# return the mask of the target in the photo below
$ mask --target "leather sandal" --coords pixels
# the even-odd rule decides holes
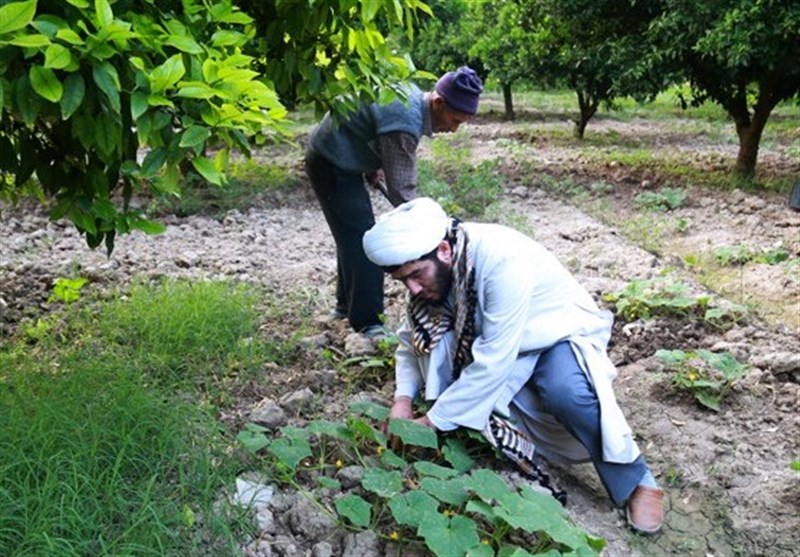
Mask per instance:
[[[662,527],[664,519],[664,505],[663,500],[664,494],[663,490],[639,485],[633,492],[627,504],[626,511],[627,520],[631,528],[636,531],[641,533],[650,535],[658,533]]]

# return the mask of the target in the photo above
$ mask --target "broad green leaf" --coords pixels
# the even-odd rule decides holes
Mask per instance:
[[[74,30],[70,29],[61,29],[56,33],[55,38],[74,45],[80,45],[85,44],[83,40]]]
[[[272,442],[268,450],[291,469],[295,470],[300,462],[304,459],[313,455],[309,444],[307,440],[294,438],[280,437]]]
[[[392,498],[402,492],[403,488],[403,484],[402,477],[399,471],[386,471],[379,468],[371,467],[365,470],[362,480],[362,485],[366,490],[374,493],[386,499]]]
[[[494,525],[496,525],[500,522],[495,512],[494,506],[479,499],[473,499],[468,502],[465,508],[465,512],[479,514]]]
[[[421,491],[410,491],[398,497],[393,498],[387,503],[393,515],[398,524],[405,525],[416,528],[423,522],[427,521],[429,517],[436,517],[441,516],[438,512],[439,502],[435,499],[426,493]]]
[[[206,127],[197,125],[193,125],[188,128],[182,133],[179,145],[181,147],[195,148],[196,150],[201,151],[210,134],[210,130]]]
[[[491,470],[485,469],[480,469],[472,472],[467,481],[467,487],[478,495],[482,499],[487,502],[498,499],[512,491],[508,485],[498,474]]]
[[[159,171],[166,161],[167,151],[165,147],[159,147],[148,152],[143,161],[142,162],[142,176],[145,178],[151,178]]]
[[[495,553],[491,545],[480,543],[479,544],[469,549],[466,554],[466,557],[495,557]]]
[[[224,98],[228,96],[222,91],[201,82],[181,82],[176,95],[183,98],[208,99],[219,96]]]
[[[376,1],[368,2],[362,2],[361,7],[361,17],[364,22],[367,23],[371,22],[375,17],[381,7],[381,3]]]
[[[360,401],[352,403],[349,407],[349,411],[357,414],[364,415],[373,419],[380,421],[386,420],[389,416],[390,410],[388,407],[369,401]]]
[[[131,222],[131,229],[140,230],[146,234],[163,234],[167,227],[162,224],[162,223],[146,219],[137,219]]]
[[[31,0],[24,2],[13,2],[0,7],[0,36],[23,28],[29,24],[33,19],[35,14],[37,4],[37,0]]]
[[[429,476],[441,479],[447,479],[459,475],[458,471],[452,468],[441,466],[428,461],[417,461],[413,466],[417,473],[423,476]]]
[[[68,3],[78,8],[83,10],[84,9],[89,8],[90,4],[89,4],[88,0],[66,0]]]
[[[149,106],[148,101],[148,94],[136,90],[131,96],[131,116],[134,121],[137,121],[147,110]]]
[[[181,54],[176,54],[167,59],[165,62],[152,70],[148,77],[150,82],[152,93],[160,93],[173,86],[182,78],[185,73],[185,69]]]
[[[166,167],[164,172],[159,175],[153,183],[155,189],[161,194],[178,195],[180,190],[180,185],[182,176],[178,164],[171,164]]]
[[[424,538],[427,545],[438,557],[446,557],[463,556],[471,548],[477,545],[480,541],[477,530],[477,525],[471,518],[460,515],[456,515],[448,519],[443,517],[445,521],[433,520],[421,524],[417,534]]]
[[[244,44],[248,41],[247,35],[236,31],[228,30],[219,30],[214,33],[211,38],[211,44],[216,47],[221,47],[240,46]]]
[[[56,76],[53,70],[37,65],[30,67],[29,75],[31,85],[35,92],[47,100],[53,102],[57,102],[61,99],[63,92],[63,86]]]
[[[420,483],[420,488],[441,501],[454,506],[458,506],[464,503],[470,498],[466,488],[465,478],[452,478],[445,480],[435,479],[437,478],[426,477]]]
[[[14,39],[7,41],[8,44],[25,48],[38,48],[47,46],[51,44],[50,38],[42,34],[33,34],[31,35],[24,35],[16,37]]]
[[[95,0],[95,12],[98,22],[98,28],[102,28],[111,24],[114,18],[112,9],[108,0]]]
[[[102,156],[105,155],[105,160],[110,158],[113,153],[115,153],[120,144],[121,138],[121,131],[120,127],[108,113],[102,112],[95,120],[95,134],[96,144]],[[110,161],[104,160],[105,163]]]
[[[44,68],[62,69],[68,66],[72,60],[71,52],[66,48],[57,44],[50,44],[45,51],[45,57]]]
[[[267,428],[264,428],[255,424],[247,424],[244,430],[240,431],[236,438],[244,447],[249,452],[253,454],[266,447],[271,443],[265,434]]]
[[[149,106],[161,106],[174,107],[174,103],[169,99],[161,95],[150,94],[147,98],[147,102]]]
[[[214,163],[209,159],[202,157],[198,157],[192,160],[192,164],[196,171],[205,179],[209,182],[215,185],[222,185],[223,178],[220,172],[215,167]]]
[[[390,449],[386,449],[381,456],[381,462],[385,467],[390,468],[400,468],[402,469],[408,467],[408,462],[394,452]]]
[[[31,23],[32,27],[52,40],[58,31],[69,27],[69,24],[64,20],[53,15],[45,14],[38,17]]]
[[[120,100],[120,88],[119,79],[115,68],[110,63],[103,63],[102,65],[93,67],[93,80],[103,93],[110,103],[110,107],[115,113],[119,114],[121,109]]]
[[[466,472],[473,468],[475,464],[473,459],[469,455],[463,443],[456,439],[446,439],[446,441],[442,451],[444,457],[454,468],[460,472]]]
[[[335,506],[338,513],[348,519],[353,524],[358,527],[365,528],[369,526],[372,506],[365,500],[357,495],[349,494],[335,501]]]
[[[326,435],[330,437],[346,441],[353,440],[353,433],[341,423],[327,420],[314,420],[308,424],[307,429],[309,432],[317,435]]]
[[[193,38],[185,36],[170,35],[165,40],[165,45],[172,46],[183,52],[191,54],[199,54],[203,52],[202,48]]]
[[[504,544],[499,550],[496,557],[560,557],[562,553],[554,549],[550,549],[544,553],[539,553],[535,555],[520,547],[508,544]]]
[[[417,423],[410,420],[394,419],[389,422],[389,433],[400,438],[404,444],[430,448],[434,449],[438,449],[438,440],[435,431],[429,427]]]
[[[544,532],[556,542],[571,548],[576,548],[587,544],[586,535],[581,530],[570,523],[562,506],[552,497],[536,491],[528,486],[522,486],[519,494],[511,493],[501,497],[496,508],[496,514],[513,527],[535,532]]]

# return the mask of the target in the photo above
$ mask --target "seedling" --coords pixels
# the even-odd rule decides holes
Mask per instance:
[[[718,412],[722,400],[739,379],[745,375],[748,368],[727,352],[716,353],[703,349],[687,352],[681,350],[660,350],[655,354],[662,362],[666,369],[673,372],[672,383],[677,389],[689,391],[702,406]]]

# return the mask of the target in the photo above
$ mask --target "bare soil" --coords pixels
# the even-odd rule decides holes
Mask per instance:
[[[618,164],[592,165],[564,147],[553,146],[530,135],[531,122],[506,123],[488,115],[458,132],[478,158],[503,157],[506,179],[502,202],[492,213],[526,230],[563,260],[601,304],[604,293],[617,291],[629,282],[675,272],[697,292],[749,306],[748,317],[727,328],[715,328],[700,319],[659,319],[616,324],[611,354],[620,371],[615,389],[641,446],[667,496],[667,520],[662,534],[651,538],[630,534],[619,511],[613,508],[590,466],[551,469],[570,496],[569,511],[588,531],[609,541],[606,555],[796,555],[800,546],[800,475],[789,468],[800,456],[800,215],[788,209],[783,195],[737,191],[711,192],[685,184],[689,196],[683,207],[654,219],[683,219],[690,224],[682,230],[666,227],[653,252],[640,248],[626,225],[643,214],[633,199],[642,191],[655,191],[664,181]],[[268,368],[264,383],[253,385],[223,417],[229,424],[244,424],[254,405],[266,397],[277,400],[307,388],[317,397],[316,415],[339,416],[353,391],[319,354],[324,346],[345,353],[352,339],[342,323],[326,318],[333,305],[334,244],[305,181],[296,191],[267,195],[257,206],[216,219],[199,215],[185,218],[167,217],[168,231],[160,236],[131,235],[120,239],[111,258],[89,249],[70,226],[49,222],[38,207],[3,207],[0,218],[0,341],[12,334],[22,321],[48,309],[47,298],[56,277],[82,275],[99,291],[141,277],[231,278],[256,285],[308,309],[312,318],[304,324],[303,364],[291,369]],[[657,349],[730,351],[750,369],[726,397],[718,414],[700,407],[690,395],[676,391],[654,355]],[[591,123],[588,134],[611,130],[623,137],[645,135],[659,138],[657,149],[673,149],[696,161],[731,161],[736,145],[708,143],[701,137],[674,137],[650,123],[601,120]],[[249,555],[312,555],[312,539],[281,516],[281,505],[275,504],[276,527],[263,533],[260,544],[242,543]],[[709,264],[714,248],[740,243],[759,248],[780,245],[790,253],[790,259],[775,265],[754,262],[725,271]],[[545,187],[544,176],[572,176],[579,185],[603,182],[614,186],[606,194],[564,200]],[[800,174],[800,164],[777,145],[760,152],[761,168]],[[398,323],[404,294],[387,282],[387,314],[390,324]],[[288,316],[282,323],[266,320],[263,333],[289,338],[301,322]],[[392,387],[391,380],[362,387],[368,395],[388,403]],[[373,194],[376,214],[389,209],[388,202]],[[566,126],[564,122],[536,121],[536,126]],[[509,139],[520,145],[512,156],[507,153]],[[287,419],[302,423],[302,410]],[[687,266],[686,255],[704,263]],[[420,156],[431,156],[427,142]],[[334,546],[331,555],[343,554]]]

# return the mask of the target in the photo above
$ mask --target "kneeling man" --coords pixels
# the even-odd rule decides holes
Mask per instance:
[[[591,460],[615,505],[626,508],[630,526],[641,533],[657,533],[663,524],[663,495],[642,456],[611,387],[617,372],[606,351],[613,321],[610,312],[600,310],[589,294],[551,253],[533,240],[512,229],[495,224],[467,223],[447,216],[435,200],[420,198],[401,205],[382,217],[362,238],[366,256],[406,287],[410,293],[406,321],[398,333],[400,342],[396,356],[396,389],[390,419],[413,419],[412,400],[422,389],[426,399],[434,402],[428,413],[415,421],[445,432],[462,426],[486,432],[497,416],[513,424],[535,443],[536,452],[548,458],[574,462]]]

